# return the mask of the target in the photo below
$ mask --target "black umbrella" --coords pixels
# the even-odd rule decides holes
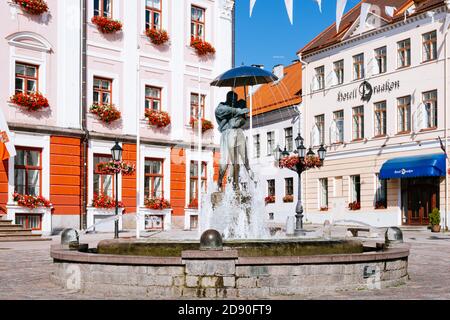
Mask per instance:
[[[257,67],[247,66],[241,66],[227,71],[221,75],[216,78],[211,84],[212,86],[223,87],[235,87],[250,86],[267,83],[273,82],[278,80],[278,78],[270,72],[263,69]]]

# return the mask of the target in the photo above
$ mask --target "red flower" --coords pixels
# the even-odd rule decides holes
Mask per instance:
[[[116,201],[107,195],[99,195],[95,193],[94,192],[94,197],[93,199],[92,206],[96,208],[101,208],[110,209],[115,208],[116,204]],[[124,207],[123,203],[119,201],[118,204],[119,209]]]
[[[359,210],[361,208],[361,204],[359,202],[355,201],[350,203],[349,204],[349,210]]]
[[[286,168],[291,169],[295,167],[300,163],[300,159],[298,156],[294,155],[295,156],[290,156],[283,158],[279,161],[279,167],[282,168]],[[313,168],[318,168],[322,166],[323,164],[321,160],[316,156],[308,156],[303,160],[302,165],[305,167],[310,169]]]
[[[202,134],[203,133],[214,128],[214,127],[211,121],[205,119],[201,119],[202,130]],[[190,124],[193,129],[197,128],[198,119],[192,117],[190,121]]]
[[[171,203],[163,198],[147,198],[144,200],[144,204],[146,208],[157,210],[161,210],[169,208],[171,208]]]
[[[99,119],[108,124],[121,118],[121,112],[116,109],[114,105],[102,104],[101,105],[97,104],[93,104],[90,109],[90,113],[97,115]]]
[[[271,195],[266,197],[265,198],[265,202],[266,204],[271,203],[275,203],[276,200],[275,196]]]
[[[19,206],[26,207],[32,209],[40,207],[43,207],[50,208],[52,205],[49,200],[48,200],[41,196],[26,195],[22,195],[16,192],[13,195],[13,200],[17,202]]]
[[[145,116],[148,120],[150,125],[157,126],[155,127],[162,128],[166,127],[171,123],[171,119],[168,113],[163,111],[159,111],[151,109],[146,109],[145,114]]]
[[[216,51],[214,47],[209,43],[199,38],[191,38],[191,44],[189,45],[195,49],[198,56],[204,56],[209,54],[214,55]]]
[[[97,164],[96,168],[98,173],[112,175],[110,174],[120,173],[123,175],[132,175],[136,171],[135,166],[135,164],[131,164],[123,161],[122,162],[118,161],[118,162],[112,160],[108,162],[101,162]]]
[[[46,12],[48,12],[48,7],[47,3],[43,0],[12,0],[19,5],[28,13],[34,15],[40,15]]]
[[[28,111],[37,111],[44,108],[48,108],[49,107],[49,103],[47,99],[42,94],[38,92],[34,93],[29,93],[31,94],[19,92],[10,98],[11,103],[13,103],[17,105],[28,109]]]
[[[286,203],[292,203],[294,199],[294,196],[292,195],[285,195],[287,196],[283,197],[283,202]]]
[[[120,21],[111,19],[107,17],[98,16],[94,16],[91,20],[92,23],[97,25],[99,31],[103,33],[114,33],[122,30],[122,24]]]
[[[157,45],[161,45],[169,41],[169,37],[167,31],[160,29],[159,29],[150,28],[146,30],[146,34],[150,39],[153,44]]]
[[[194,198],[195,199],[192,199],[188,206],[188,208],[193,209],[199,208],[198,207],[198,199]]]

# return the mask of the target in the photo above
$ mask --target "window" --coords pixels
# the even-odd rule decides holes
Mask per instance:
[[[198,118],[199,116],[199,111],[201,112],[201,118],[204,118],[205,116],[205,100],[206,96],[205,95],[201,95],[200,107],[200,111],[199,108],[199,95],[196,93],[191,93],[191,113],[190,111],[191,118]]]
[[[408,39],[398,42],[398,68],[400,68],[410,66],[411,62],[411,54],[410,39]]]
[[[38,66],[21,63],[16,63],[15,70],[15,92],[17,93],[21,92],[30,94],[38,91]]]
[[[364,138],[364,106],[361,106],[353,108],[353,140],[359,140]]]
[[[398,133],[406,133],[410,132],[411,128],[411,99],[410,95],[405,97],[399,98],[397,99],[398,109]]]
[[[98,163],[107,162],[111,161],[112,157],[109,155],[104,155],[94,154],[94,180],[93,193],[100,195],[105,195],[109,197],[114,197],[114,185],[115,181],[114,175],[110,174],[105,174],[98,171],[97,168]]]
[[[344,111],[342,110],[340,110],[333,113],[334,119],[336,126],[336,132],[335,143],[340,143],[344,142]]]
[[[15,224],[17,225],[21,225],[22,227],[26,229],[37,230],[42,230],[42,223],[41,225],[42,216],[39,214],[16,214],[15,217]]]
[[[103,105],[108,105],[112,103],[111,101],[112,93],[112,80],[95,77],[94,79],[93,98],[93,102],[94,104]]]
[[[41,191],[42,170],[41,161],[41,150],[37,149],[17,147],[17,154],[14,159],[15,162],[14,167],[14,191],[23,195],[41,196]]]
[[[327,208],[328,206],[328,178],[321,178],[320,180],[319,178],[320,196],[320,200],[319,202],[320,208]]]
[[[161,6],[161,1],[163,0],[146,0],[145,18],[146,20],[146,29],[161,29],[161,15],[162,11]]]
[[[293,149],[293,128],[291,127],[284,129],[285,137],[285,146],[287,151],[292,151]]]
[[[375,131],[374,133],[376,137],[382,136],[386,135],[386,119],[387,121],[386,114],[386,101],[382,101],[374,104],[374,109],[375,127]]]
[[[275,133],[273,132],[268,132],[267,135],[267,155],[270,156],[272,155],[274,149],[275,139]]]
[[[156,198],[160,198],[164,197],[163,179],[164,179],[163,165],[164,161],[163,159],[150,159],[146,158],[145,161],[145,168],[144,187],[144,191],[145,197]]]
[[[285,196],[289,196],[293,195],[293,178],[285,178]]]
[[[205,9],[199,7],[193,6],[191,6],[191,38],[198,38],[204,40],[205,34]]]
[[[260,135],[258,134],[256,135],[254,135],[254,157],[259,158],[260,156]]]
[[[161,88],[146,86],[145,91],[145,109],[151,109],[157,111],[161,111]]]
[[[268,190],[268,194],[266,195],[271,196],[275,196],[275,180],[273,179],[271,180],[267,180]]]
[[[437,91],[435,90],[423,93],[423,101],[425,108],[425,124],[426,128],[436,128],[437,126]]]
[[[319,140],[318,143],[320,144],[324,144],[325,142],[325,123],[324,125],[325,119],[325,115],[317,115],[319,116],[315,116],[315,124],[317,127],[319,136]]]
[[[375,50],[376,69],[376,73],[381,74],[381,73],[385,73],[387,68],[387,64],[386,47],[382,47]]]
[[[423,62],[425,62],[437,59],[437,38],[436,31],[432,31],[432,32],[427,33],[422,36],[423,40]]]
[[[354,56],[353,57],[353,64],[354,80],[358,80],[364,78],[364,54],[359,54]]]
[[[334,62],[334,71],[337,85],[343,84],[344,80],[344,60],[339,60],[341,61]]]
[[[191,161],[190,166],[190,192],[189,194],[190,198],[189,198],[191,203],[194,200],[198,200],[198,182],[199,174],[198,165],[198,161]],[[202,190],[206,192],[207,182],[207,164],[206,162],[202,162],[201,169],[201,186]]]
[[[319,90],[320,90],[324,89],[325,85],[325,75],[324,66],[320,66],[322,67],[315,68],[316,79],[317,83],[316,89]]]
[[[350,177],[351,179],[351,202],[356,202],[360,203],[361,201],[361,190],[360,175],[355,175]]]
[[[112,18],[112,0],[94,0],[94,16],[99,16]]]
[[[382,180],[379,178],[379,174],[376,174],[376,188],[375,203],[375,207],[376,209],[387,208],[387,180]]]

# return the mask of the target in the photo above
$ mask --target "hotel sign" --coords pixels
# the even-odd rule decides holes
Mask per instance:
[[[354,88],[352,91],[348,91],[344,92],[342,91],[338,92],[337,102],[342,102],[359,98],[363,101],[367,102],[371,100],[372,96],[376,94],[389,93],[394,90],[398,90],[400,87],[400,81],[389,81],[389,80],[384,83],[372,86],[368,81],[362,82],[358,88]]]

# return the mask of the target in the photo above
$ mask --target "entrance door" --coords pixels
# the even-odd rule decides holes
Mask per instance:
[[[411,225],[429,225],[429,215],[433,209],[439,207],[439,178],[419,178],[415,179],[402,179],[402,197],[403,211],[406,216],[406,224]]]

